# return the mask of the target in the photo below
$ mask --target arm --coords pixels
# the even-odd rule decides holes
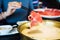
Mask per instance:
[[[0,20],[4,19],[9,16],[13,14],[17,8],[18,9],[21,8],[21,3],[15,2],[9,2],[8,7],[6,12],[2,12],[0,15]]]
[[[4,12],[0,13],[0,20],[4,19],[6,16],[5,17],[5,12],[3,13]],[[2,0],[0,0],[0,8],[2,8]]]
[[[8,15],[7,16],[6,12],[2,12],[0,15],[0,20],[5,19]]]

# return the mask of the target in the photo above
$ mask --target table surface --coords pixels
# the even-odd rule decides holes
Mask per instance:
[[[19,33],[15,34],[6,36],[0,36],[0,40],[21,40],[21,38],[19,34]],[[48,19],[51,20],[55,20],[60,21],[60,18],[55,18],[57,19]],[[45,19],[46,19],[46,18],[45,17]]]
[[[0,40],[20,40],[21,38],[19,34],[20,33],[16,34],[10,35],[5,36],[7,35],[3,36],[0,36]]]

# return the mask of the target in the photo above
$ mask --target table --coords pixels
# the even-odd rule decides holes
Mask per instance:
[[[20,40],[21,38],[19,34],[20,33],[11,35],[4,36],[0,36],[0,40]]]
[[[0,36],[0,40],[21,40],[21,37],[19,33],[15,34],[6,36]],[[57,19],[48,19],[49,20],[55,20],[60,21],[60,18],[55,18]],[[48,18],[42,18],[46,20],[48,20],[46,19]]]

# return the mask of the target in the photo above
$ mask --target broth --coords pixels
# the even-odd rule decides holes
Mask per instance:
[[[33,39],[40,40],[53,40],[60,39],[60,28],[56,28],[53,24],[53,23],[50,22],[48,25],[45,21],[44,23],[41,23],[40,25],[32,27],[31,29],[27,29],[29,28],[22,30],[22,32],[21,33]]]

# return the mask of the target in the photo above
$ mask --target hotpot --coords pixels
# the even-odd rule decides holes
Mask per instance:
[[[21,40],[37,40],[30,37],[23,34],[22,31],[25,29],[30,29],[29,25],[27,24],[31,22],[30,21],[26,21],[25,23],[23,20],[21,24],[21,22],[17,23],[18,25],[18,31],[21,37]],[[60,30],[60,22],[59,21],[49,20],[44,20],[44,22],[50,25],[53,25]],[[60,40],[60,31],[59,33],[59,38],[53,40]],[[48,40],[50,40],[49,38]]]

